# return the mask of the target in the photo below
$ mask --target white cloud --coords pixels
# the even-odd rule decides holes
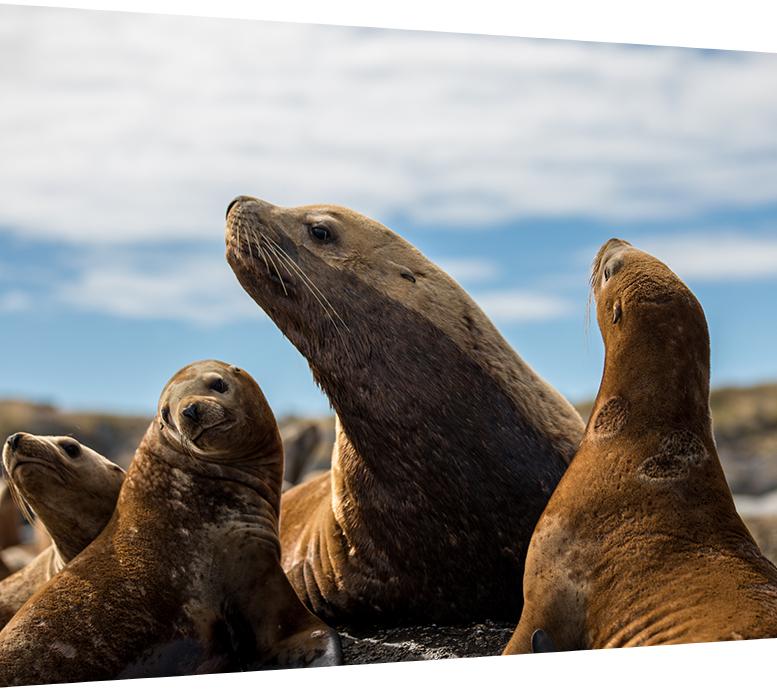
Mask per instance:
[[[0,313],[8,313],[24,311],[29,308],[32,303],[30,296],[22,291],[15,290],[11,290],[0,295]]]
[[[221,233],[225,205],[237,193],[251,193],[283,205],[317,202],[341,202],[384,220],[398,214],[417,222],[480,226],[517,217],[575,214],[615,220],[674,217],[726,206],[743,206],[777,201],[774,131],[777,124],[777,56],[643,48],[421,32],[374,31],[317,26],[1,6],[0,11],[0,63],[14,66],[0,72],[0,224],[25,235],[91,242],[210,237]]]
[[[222,256],[217,255],[212,258],[192,257],[177,257],[169,261],[164,269],[148,270],[139,255],[118,261],[92,260],[73,281],[55,289],[59,299],[74,308],[85,311],[129,318],[163,319],[195,323],[204,326],[217,326],[234,321],[265,317],[263,312],[241,288]]]
[[[660,259],[684,279],[704,281],[725,281],[744,280],[777,276],[777,237],[760,237],[731,233],[701,233],[692,235],[678,235],[667,237],[647,238],[636,242],[637,246]]]
[[[483,258],[452,258],[446,257],[435,259],[435,262],[458,282],[465,283],[485,282],[498,277],[501,273],[500,267],[493,261]]]
[[[500,324],[552,320],[569,315],[574,312],[574,306],[567,301],[552,295],[519,290],[508,289],[506,290],[478,293],[473,296],[476,302],[491,319]]]

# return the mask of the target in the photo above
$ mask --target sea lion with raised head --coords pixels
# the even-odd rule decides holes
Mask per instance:
[[[284,566],[295,589],[312,610],[327,620],[352,623],[445,622],[518,618],[521,607],[520,579],[527,545],[535,523],[578,444],[585,424],[571,405],[522,361],[461,286],[405,240],[379,223],[344,207],[326,206],[283,208],[249,197],[237,197],[227,210],[226,258],[244,288],[307,359],[315,379],[327,394],[339,421],[331,471],[286,492],[282,500],[281,533]]]
[[[610,240],[599,251],[594,266],[592,284],[605,351],[604,373],[582,444],[539,520],[530,545],[523,583],[525,602],[520,622],[504,653],[531,652],[533,632],[540,628],[562,650],[777,637],[777,569],[762,555],[736,511],[713,441],[709,401],[710,349],[706,320],[701,305],[685,284],[664,263],[620,240]]]
[[[4,626],[28,598],[96,538],[111,518],[124,477],[124,470],[70,436],[39,436],[18,432],[8,438],[3,448],[2,459],[10,487],[21,504],[30,507],[51,537],[52,543],[29,564],[0,583],[0,629]]]
[[[340,662],[339,637],[303,607],[280,567],[277,525],[282,473],[282,446],[275,419],[258,385],[244,371],[219,361],[201,361],[181,369],[166,385],[159,402],[157,417],[150,425],[132,461],[109,524],[89,546],[31,598],[0,633],[0,686],[174,675],[259,668],[332,664]]]

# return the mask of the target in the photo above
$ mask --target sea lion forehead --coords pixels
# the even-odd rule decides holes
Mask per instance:
[[[194,381],[198,381],[210,375],[231,375],[238,374],[242,371],[239,367],[217,360],[202,360],[191,363],[185,366],[175,373],[168,382],[166,388],[186,384]]]

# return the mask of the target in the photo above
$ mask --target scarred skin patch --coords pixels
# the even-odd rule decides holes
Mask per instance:
[[[646,459],[639,467],[639,474],[642,478],[653,481],[660,480],[676,480],[688,477],[691,467],[699,465],[708,458],[708,453],[702,441],[694,434],[685,430],[678,430],[672,432],[661,441],[658,453]]]
[[[625,427],[628,417],[629,403],[625,398],[619,397],[613,397],[606,402],[599,410],[594,421],[593,430],[597,436],[605,437],[609,437],[618,433]]]

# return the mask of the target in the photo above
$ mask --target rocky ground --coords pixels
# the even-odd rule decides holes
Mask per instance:
[[[501,654],[513,631],[513,625],[489,622],[479,624],[452,626],[428,625],[386,629],[355,630],[349,629],[339,629],[346,664],[361,664],[468,657],[477,657]]]

